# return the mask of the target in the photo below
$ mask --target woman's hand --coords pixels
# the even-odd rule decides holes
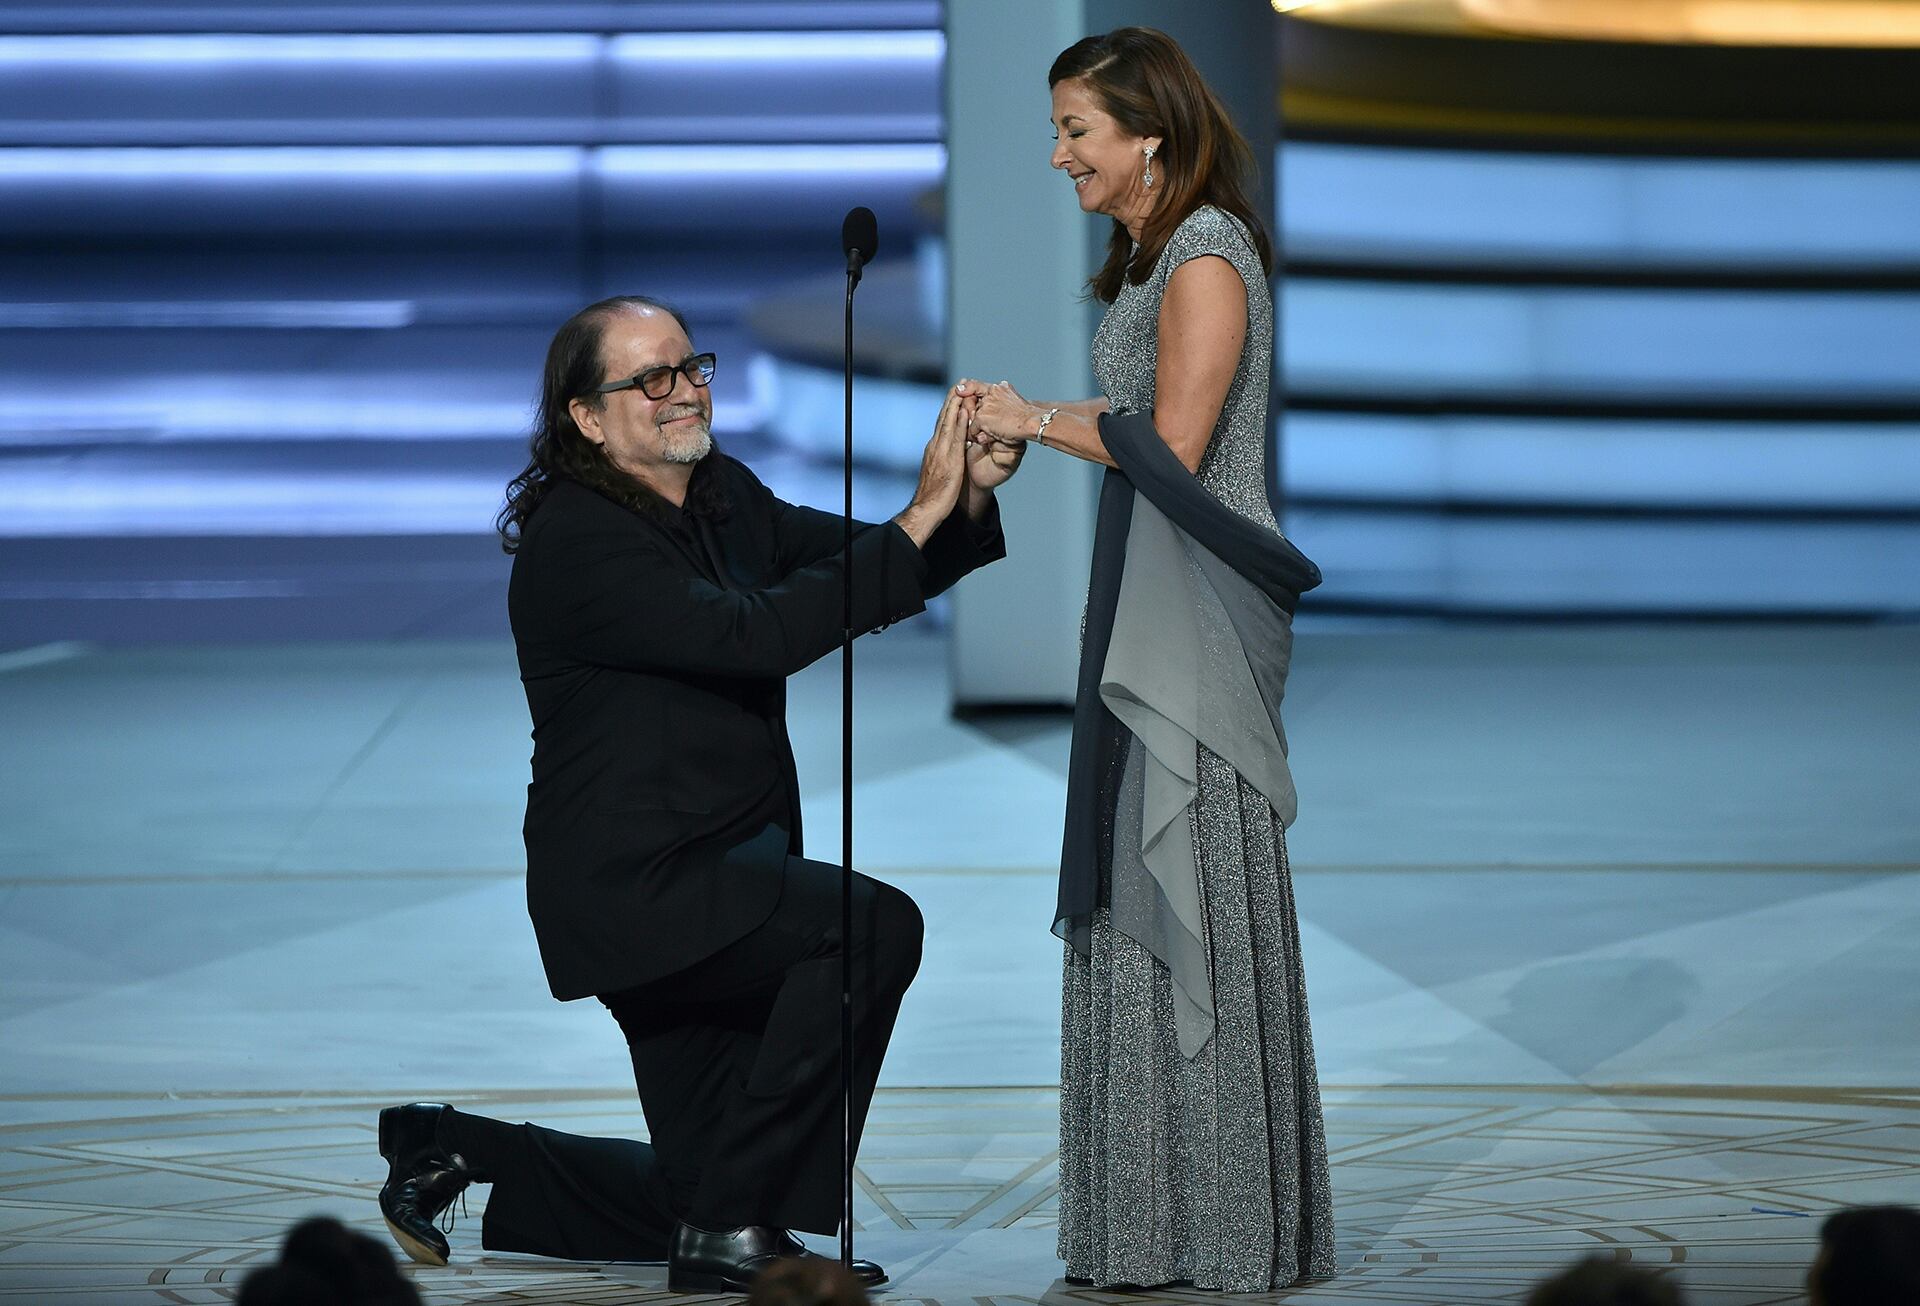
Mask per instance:
[[[1024,399],[1010,384],[1004,381],[990,384],[965,378],[956,387],[956,393],[973,403],[973,423],[976,434],[983,433],[1001,441],[1024,441],[1030,438],[1042,410]]]

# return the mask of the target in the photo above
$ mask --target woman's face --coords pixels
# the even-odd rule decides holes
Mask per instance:
[[[1151,209],[1155,192],[1142,187],[1146,147],[1159,145],[1159,138],[1130,136],[1100,106],[1083,79],[1066,79],[1052,87],[1052,118],[1056,142],[1050,165],[1065,172],[1073,183],[1082,211],[1102,213],[1126,222],[1142,218]]]

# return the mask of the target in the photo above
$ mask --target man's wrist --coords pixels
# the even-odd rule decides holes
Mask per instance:
[[[938,520],[933,519],[930,511],[917,503],[911,505],[892,519],[917,547],[923,548],[939,524]]]
[[[974,485],[970,480],[964,498],[964,508],[969,519],[978,522],[984,519],[990,512],[994,499],[994,489]]]

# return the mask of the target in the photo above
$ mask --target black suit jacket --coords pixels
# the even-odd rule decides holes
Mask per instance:
[[[533,726],[532,774],[525,821],[528,904],[552,992],[562,1000],[625,989],[685,968],[764,923],[777,903],[785,857],[801,853],[799,794],[785,722],[785,678],[839,646],[842,609],[842,518],[778,500],[742,463],[715,452],[695,474],[714,477],[732,509],[721,516],[671,512],[660,518],[629,509],[574,481],[559,480],[525,524],[509,582],[509,610]],[[909,616],[967,572],[1005,553],[996,516],[978,525],[957,510],[919,550],[897,525],[859,526],[854,541],[854,630],[865,632]]]

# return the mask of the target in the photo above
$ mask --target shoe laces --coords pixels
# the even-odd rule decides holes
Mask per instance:
[[[455,1194],[450,1196],[434,1217],[434,1225],[445,1235],[451,1235],[455,1222],[454,1199],[457,1195],[460,1217],[469,1217],[465,1194],[469,1183],[463,1181]],[[456,1174],[464,1181],[468,1167],[463,1157],[455,1152],[448,1155],[449,1167],[442,1174]]]
[[[451,1236],[455,1223],[454,1202],[450,1200],[442,1210],[435,1222],[441,1233]],[[468,1217],[468,1213],[464,1189],[457,1195],[461,1218]]]

